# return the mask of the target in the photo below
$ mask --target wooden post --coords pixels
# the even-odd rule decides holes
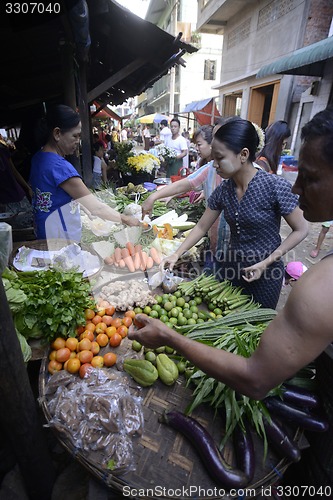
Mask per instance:
[[[78,101],[79,111],[81,119],[82,130],[81,131],[82,157],[82,174],[85,184],[90,188],[92,181],[92,158],[91,135],[91,130],[90,107],[87,95],[86,61],[80,61],[79,66],[79,78]]]
[[[74,50],[73,45],[70,41],[66,41],[62,47],[62,65],[64,78],[63,81],[64,96],[63,103],[71,108],[76,111],[77,107],[76,100],[75,73],[74,60]],[[82,170],[78,154],[67,155],[68,162],[69,160],[77,170],[80,175],[82,175]]]
[[[17,337],[2,281],[0,278],[0,398],[1,402],[0,421],[1,429],[5,432],[21,472],[29,498],[36,500],[50,500],[55,478],[55,472],[51,458],[48,451],[37,409],[36,404],[31,388],[26,368],[24,363],[19,341]]]

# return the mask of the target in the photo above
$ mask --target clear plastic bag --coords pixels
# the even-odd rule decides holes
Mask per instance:
[[[141,435],[143,427],[142,398],[132,395],[126,379],[120,375],[115,378],[108,370],[100,369],[91,370],[88,378],[71,377],[63,378],[57,373],[51,376],[46,387],[46,393],[48,409],[52,417],[49,421],[49,425],[57,430],[63,438],[70,442],[77,452],[81,452],[96,465],[112,470],[113,472],[135,470],[135,465],[133,461],[133,435]],[[57,386],[58,376],[59,382],[64,381],[64,385]]]
[[[158,286],[162,286],[163,290],[167,293],[172,293],[176,290],[178,286],[183,280],[183,278],[178,277],[173,274],[170,270],[166,269],[167,270],[162,270],[156,273],[149,278],[148,284],[153,288],[157,288]]]

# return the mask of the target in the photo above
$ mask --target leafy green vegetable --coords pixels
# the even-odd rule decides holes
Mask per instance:
[[[20,308],[16,307],[16,302],[9,302],[10,308],[13,314],[15,325],[19,332],[27,338],[42,338],[49,341],[58,335],[66,337],[75,335],[75,328],[85,323],[84,309],[94,307],[94,303],[89,282],[83,279],[82,274],[72,271],[65,272],[51,269],[51,270],[16,273],[12,271],[5,274],[8,290],[14,290],[9,292],[17,300],[23,299],[22,292],[25,296],[24,301],[19,302]]]
[[[19,340],[23,356],[24,362],[26,363],[30,360],[32,356],[32,352],[31,348],[27,342],[27,341],[23,335],[18,331],[16,330],[17,335]]]

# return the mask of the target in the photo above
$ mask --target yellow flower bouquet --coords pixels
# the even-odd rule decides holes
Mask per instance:
[[[140,152],[132,156],[127,159],[127,164],[131,173],[139,173],[143,172],[151,174],[154,169],[158,169],[160,165],[160,160],[154,155],[147,152]]]

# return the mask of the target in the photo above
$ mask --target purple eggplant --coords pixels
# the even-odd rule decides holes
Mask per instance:
[[[286,403],[280,399],[275,397],[268,397],[263,400],[263,402],[270,413],[284,418],[290,422],[307,430],[315,432],[324,432],[328,430],[329,425],[327,421],[324,417],[306,412],[304,409],[302,410],[291,405]]]
[[[169,425],[182,434],[191,442],[198,452],[207,471],[214,481],[223,487],[234,488],[242,488],[248,485],[249,481],[249,477],[243,472],[228,465],[223,458],[217,446],[212,437],[205,428],[194,419],[183,414],[177,411],[172,411],[163,413],[161,421]]]
[[[267,439],[270,444],[275,450],[278,454],[289,459],[294,462],[298,462],[301,457],[301,452],[296,443],[291,440],[287,434],[286,430],[283,427],[275,418],[270,415],[272,421],[268,421],[265,417],[263,421]]]
[[[245,430],[243,430],[241,426],[237,424],[233,432],[233,440],[236,459],[237,467],[247,475],[250,482],[253,478],[255,469],[255,457],[254,446],[250,427],[249,423],[245,417],[243,420]]]
[[[282,396],[284,401],[293,405],[304,408],[315,409],[320,408],[320,402],[319,397],[315,394],[305,389],[290,385],[284,384],[282,387],[283,392]]]

